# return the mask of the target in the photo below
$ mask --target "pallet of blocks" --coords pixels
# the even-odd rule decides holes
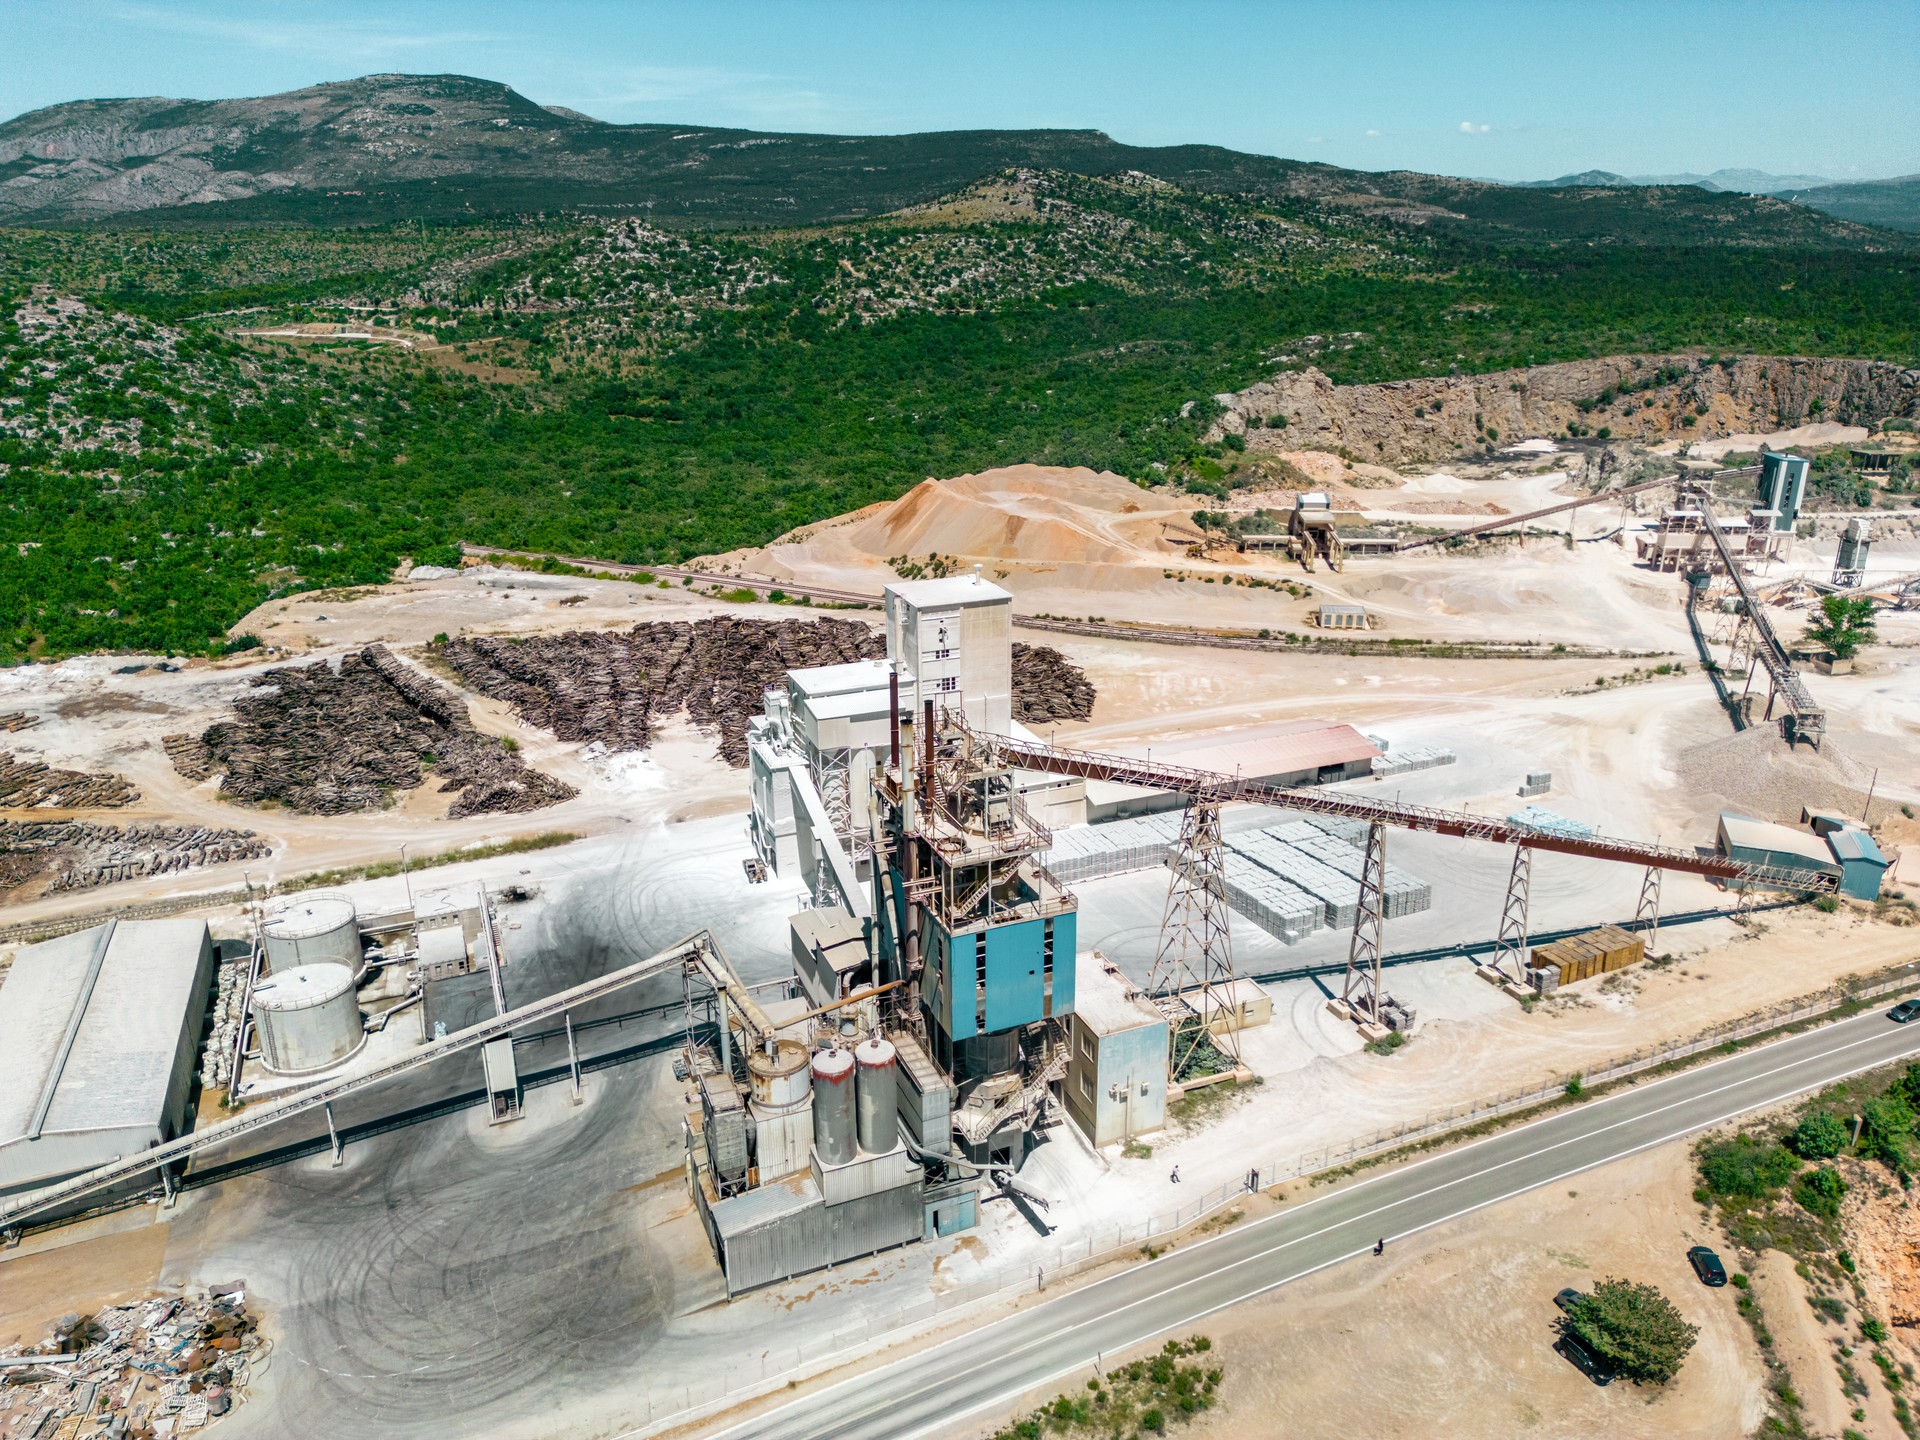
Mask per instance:
[[[1541,993],[1640,963],[1645,957],[1645,940],[1612,924],[1596,930],[1536,947],[1532,953],[1531,970]]]

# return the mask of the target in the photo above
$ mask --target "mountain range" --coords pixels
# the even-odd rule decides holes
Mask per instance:
[[[158,98],[81,100],[44,108],[0,124],[0,224],[162,227],[279,224],[356,224],[564,210],[700,225],[804,224],[866,218],[926,203],[988,175],[1028,168],[1108,177],[1136,171],[1196,191],[1260,196],[1337,207],[1382,221],[1497,242],[1724,243],[1881,248],[1895,241],[1864,226],[1920,227],[1920,199],[1898,189],[1857,198],[1858,186],[1827,186],[1795,195],[1798,205],[1719,182],[1748,172],[1725,172],[1680,184],[1627,182],[1601,172],[1526,187],[1401,171],[1362,172],[1199,145],[1137,148],[1093,130],[985,130],[885,136],[768,133],[693,125],[616,125],[528,99],[502,83],[463,76],[376,75],[264,97],[210,101]]]

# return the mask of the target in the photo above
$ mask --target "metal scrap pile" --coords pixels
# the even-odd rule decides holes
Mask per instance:
[[[97,775],[53,769],[40,762],[20,759],[8,752],[0,750],[0,809],[55,808],[63,809],[116,808],[134,803],[140,793],[122,777],[113,773]]]
[[[692,622],[646,622],[624,632],[574,632],[525,638],[464,638],[448,641],[440,652],[465,683],[483,695],[511,702],[521,717],[567,741],[599,742],[616,751],[647,748],[656,728],[684,711],[696,726],[718,732],[720,756],[736,767],[746,764],[746,722],[761,709],[765,690],[782,684],[786,670],[884,657],[885,638],[862,622],[829,619],[776,621],[719,617]]]
[[[81,821],[0,821],[0,892],[17,887],[51,870],[55,875],[48,892],[89,888],[128,879],[164,874],[203,866],[265,857],[271,846],[252,831],[164,825],[118,826]]]
[[[162,1440],[199,1430],[226,1413],[243,1397],[249,1373],[267,1349],[245,1307],[245,1290],[237,1285],[102,1310],[91,1316],[66,1316],[41,1346],[0,1350],[0,1360],[45,1355],[47,1360],[0,1369],[0,1438],[73,1436],[82,1432],[131,1440]]]
[[[1028,726],[1063,721],[1079,721],[1089,719],[1098,693],[1081,669],[1054,648],[1014,642],[1012,649],[1013,718]]]
[[[505,742],[475,730],[459,697],[409,669],[380,645],[344,657],[337,671],[326,662],[277,670],[261,677],[235,703],[235,719],[210,726],[195,744],[190,737],[167,737],[167,750],[179,772],[192,780],[219,773],[222,793],[249,803],[278,802],[306,814],[335,815],[384,808],[394,792],[419,788],[431,773],[441,779],[440,792],[457,792],[449,816],[523,812],[559,803],[576,795],[575,788],[526,766]]]

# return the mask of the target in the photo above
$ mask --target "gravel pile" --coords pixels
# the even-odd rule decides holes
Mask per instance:
[[[1681,790],[1691,795],[1720,797],[1722,808],[1781,823],[1798,823],[1803,807],[1860,815],[1872,773],[1845,754],[1830,737],[1817,752],[1805,745],[1789,747],[1774,725],[1764,724],[1722,739],[1693,747],[1680,755],[1676,769]],[[1884,802],[1875,801],[1876,819]]]

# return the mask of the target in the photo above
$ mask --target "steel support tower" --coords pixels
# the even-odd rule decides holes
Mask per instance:
[[[1238,1039],[1231,1028],[1213,1034],[1214,1016],[1233,1009],[1232,983],[1234,978],[1219,801],[1204,794],[1189,798],[1178,845],[1169,860],[1170,877],[1157,954],[1146,991],[1169,1020],[1171,1075],[1176,1081],[1187,1077],[1210,1044],[1232,1066],[1238,1063]]]

